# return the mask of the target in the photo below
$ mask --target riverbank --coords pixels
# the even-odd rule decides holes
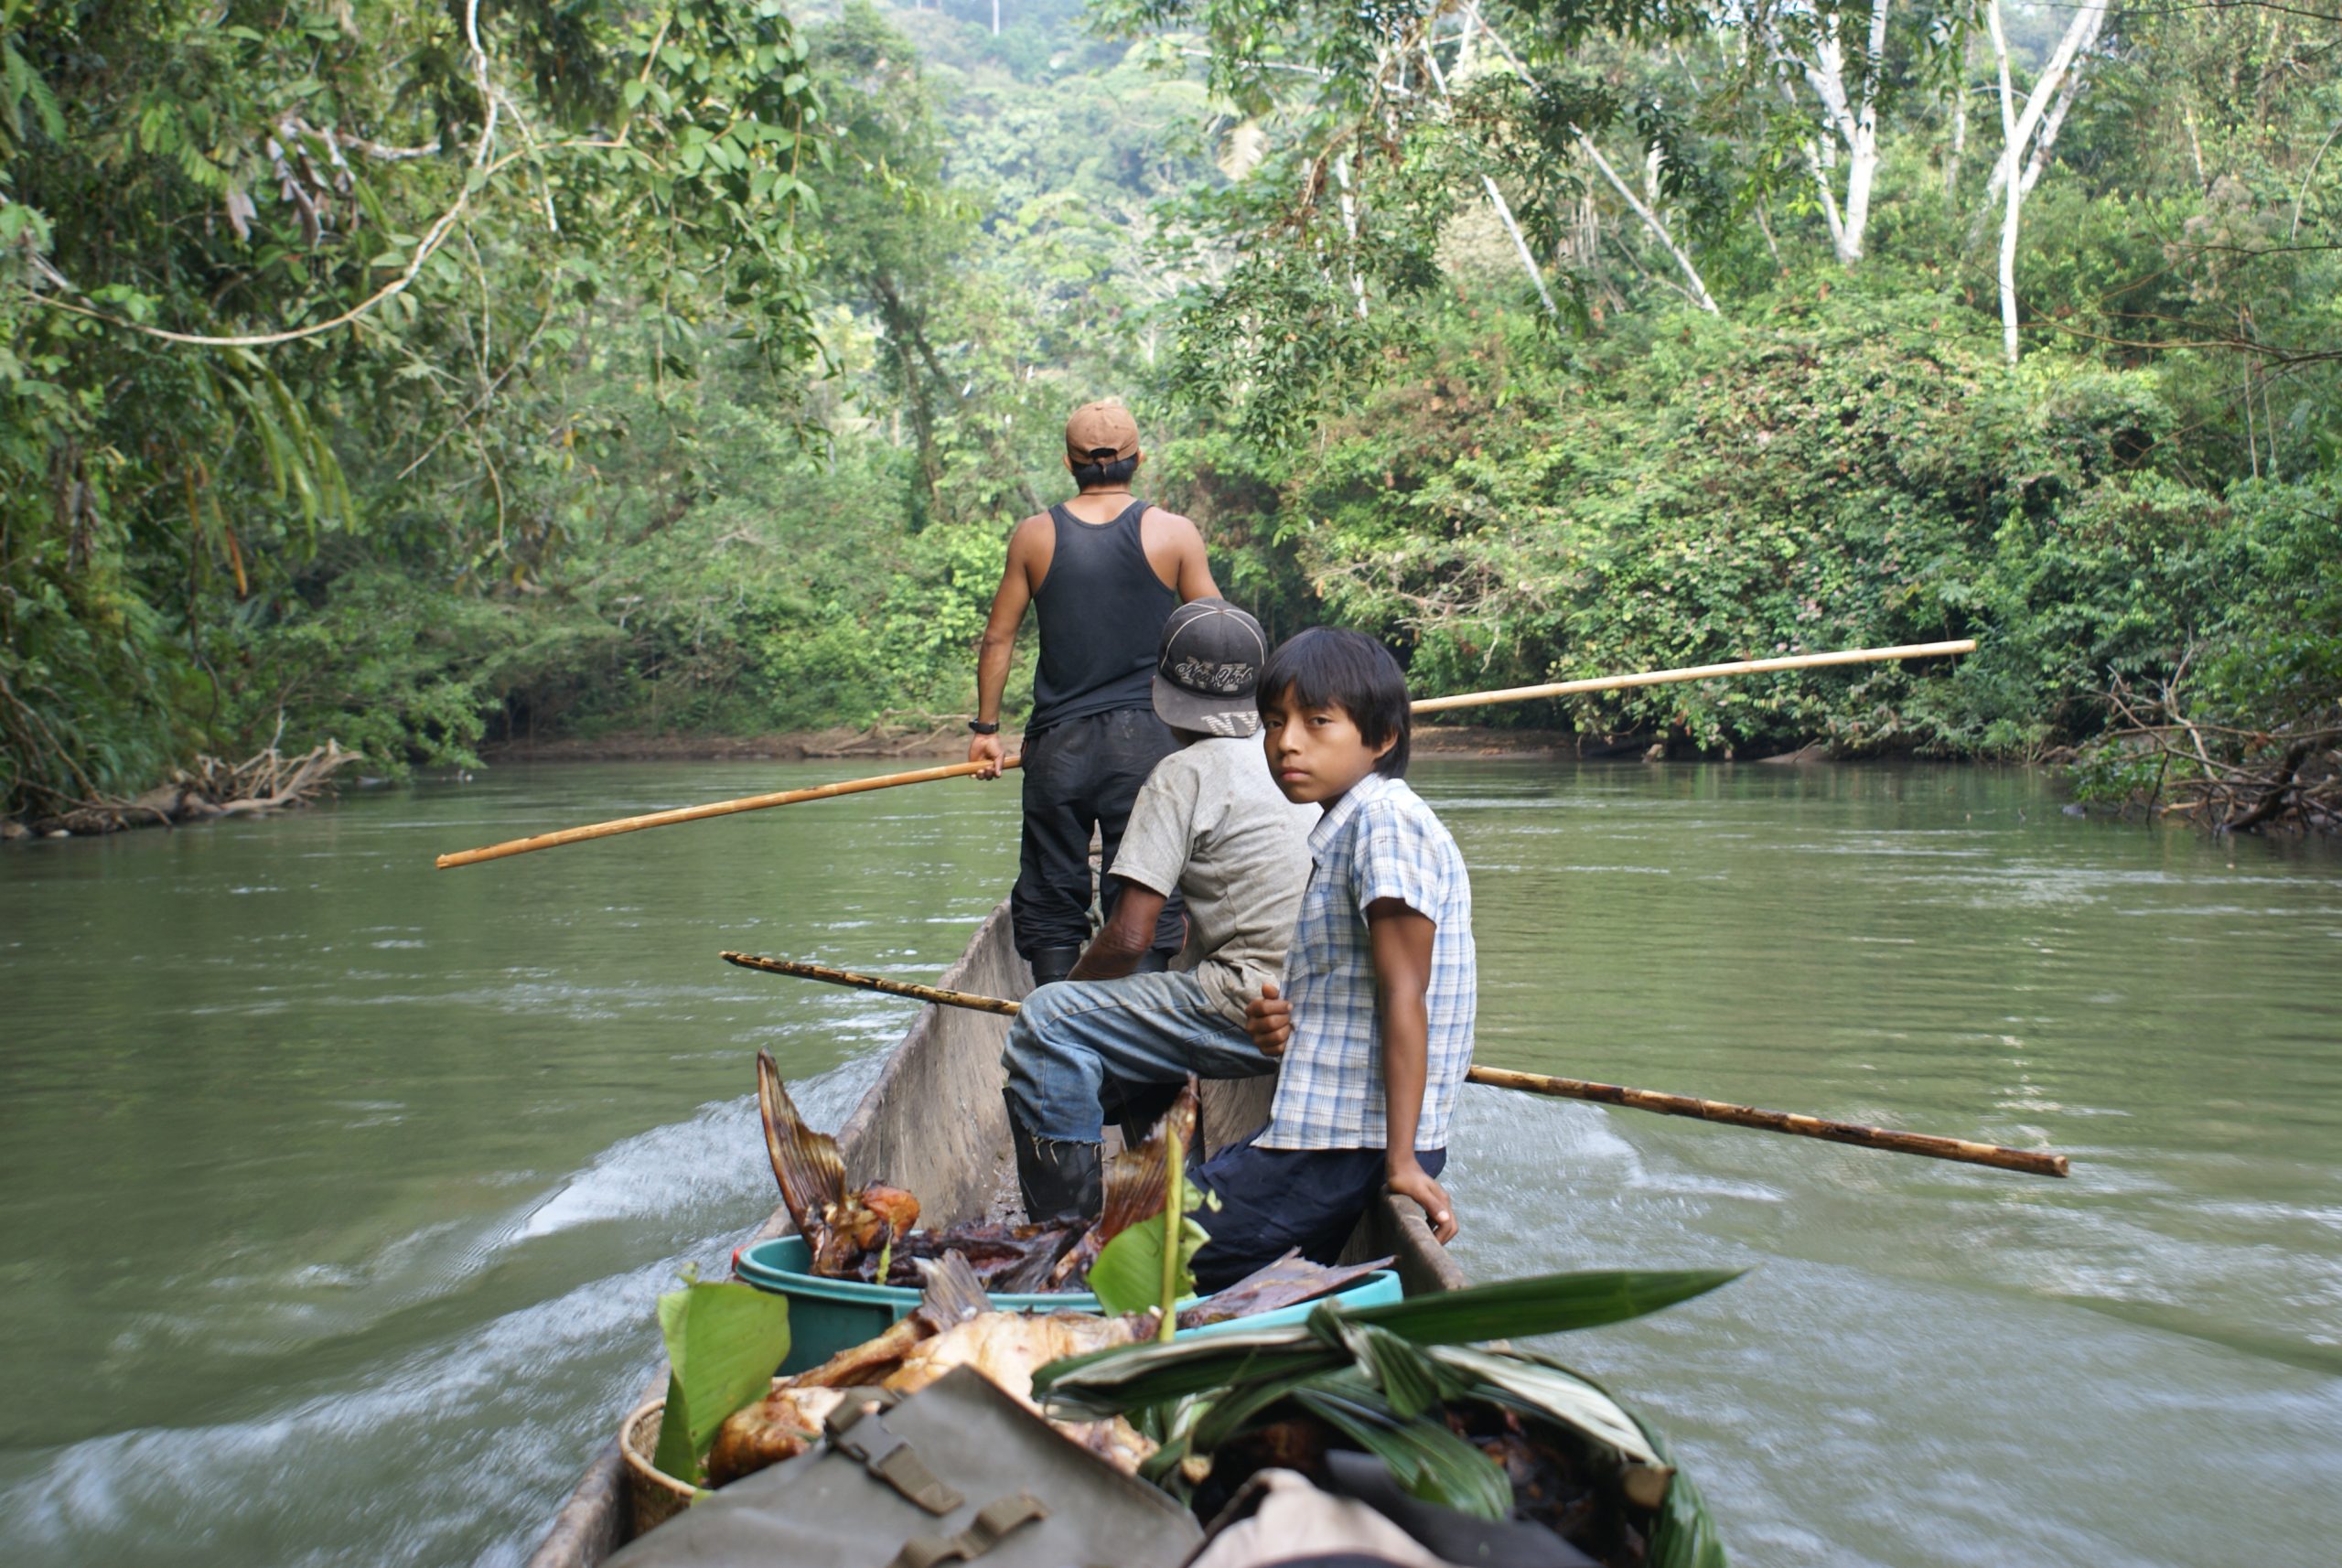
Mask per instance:
[[[2261,767],[2217,766],[2199,779],[2160,767],[2145,783],[2101,757],[2057,746],[2027,759],[2053,769],[2062,787],[2076,796],[2064,808],[2069,812],[2152,821],[2176,816],[2208,832],[2304,832],[2330,837],[2342,823],[2342,777],[2331,755],[2313,758],[2308,746],[2290,750],[2263,736]],[[957,761],[966,755],[966,732],[957,721],[910,731],[841,726],[743,736],[686,733],[621,732],[597,736],[489,743],[479,749],[487,764],[854,760],[889,765],[900,761]],[[1646,733],[1607,736],[1561,730],[1424,724],[1413,731],[1413,752],[1422,757],[1745,763],[1769,767],[1819,765],[1842,760],[1821,740],[1767,755],[1713,755],[1680,737],[1663,739]],[[1003,736],[1011,756],[1022,748],[1021,734]]]
[[[489,742],[478,748],[482,764],[733,763],[743,762],[961,760],[966,754],[966,732],[960,722],[917,729],[843,726],[742,736],[701,733],[624,731],[600,736]],[[285,759],[272,748],[238,766],[208,757],[134,799],[85,803],[65,812],[0,820],[0,841],[94,836],[141,826],[175,826],[219,818],[276,812],[333,792],[337,772],[363,758],[330,741],[298,758]],[[1444,757],[1580,758],[1644,756],[1642,740],[1614,742],[1565,731],[1427,724],[1414,730],[1415,755]],[[1824,749],[1811,746],[1767,761],[1825,761]],[[1022,735],[1004,736],[1012,756],[1021,747]]]
[[[334,789],[336,774],[362,759],[360,753],[344,749],[330,739],[303,755],[286,758],[273,746],[239,765],[200,755],[191,768],[174,770],[172,777],[132,799],[87,800],[62,811],[19,819],[0,817],[0,842],[102,835],[137,827],[173,826],[229,817],[265,814],[306,804]]]

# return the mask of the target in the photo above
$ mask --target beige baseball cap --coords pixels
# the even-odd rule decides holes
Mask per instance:
[[[1133,417],[1119,399],[1107,399],[1082,405],[1068,420],[1065,431],[1068,457],[1077,465],[1114,462],[1140,455],[1139,436]]]

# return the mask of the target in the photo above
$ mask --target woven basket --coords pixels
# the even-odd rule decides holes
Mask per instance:
[[[662,1397],[645,1403],[629,1413],[621,1426],[620,1445],[627,1470],[634,1533],[638,1537],[685,1509],[696,1496],[693,1487],[657,1469],[652,1462],[660,1435],[665,1402]]]

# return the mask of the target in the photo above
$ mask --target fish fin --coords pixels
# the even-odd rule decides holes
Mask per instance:
[[[1042,1229],[1026,1242],[1028,1250],[1021,1260],[1003,1269],[992,1278],[991,1288],[1005,1294],[1045,1290],[1062,1259],[1080,1244],[1085,1232],[1074,1228],[1061,1226]]]
[[[1162,1213],[1167,1198],[1166,1128],[1178,1130],[1183,1149],[1193,1147],[1198,1117],[1197,1089],[1192,1077],[1147,1142],[1135,1150],[1125,1150],[1108,1163],[1103,1177],[1101,1214],[1094,1231],[1101,1248],[1130,1226]]]
[[[1055,1290],[1078,1288],[1080,1283],[1086,1281],[1089,1269],[1095,1262],[1102,1244],[1098,1242],[1094,1227],[1058,1260],[1049,1275],[1049,1288]]]
[[[916,1260],[917,1266],[925,1282],[926,1290],[914,1315],[926,1322],[931,1333],[938,1333],[991,1309],[991,1304],[972,1265],[963,1254],[955,1251],[945,1252],[940,1260]]]
[[[757,1061],[759,1109],[767,1147],[785,1203],[799,1231],[811,1240],[811,1230],[821,1222],[825,1211],[843,1200],[846,1178],[842,1155],[834,1138],[811,1129],[793,1104],[769,1050],[758,1049]]]

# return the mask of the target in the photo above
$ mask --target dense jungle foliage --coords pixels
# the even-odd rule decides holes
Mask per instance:
[[[1669,688],[1486,716],[1723,754],[1796,747],[2019,757],[2081,745],[2085,785],[2115,795],[2139,783],[2138,721],[2186,717],[2237,757],[2342,724],[2342,21],[2308,8],[1936,4],[1683,7],[1634,0],[1328,5],[1300,0],[946,0],[939,10],[744,0],[381,0],[370,5],[0,0],[0,809],[36,815],[138,789],[195,753],[339,739],[382,773],[471,760],[485,738],[644,730],[733,733],[949,719],[971,711],[974,641],[1013,521],[1063,494],[1057,431],[1073,404],[1119,392],[1150,438],[1141,490],[1197,518],[1224,587],[1281,632],[1333,620],[1385,637],[1427,693],[1866,643],[1978,637],[1967,660]]]

